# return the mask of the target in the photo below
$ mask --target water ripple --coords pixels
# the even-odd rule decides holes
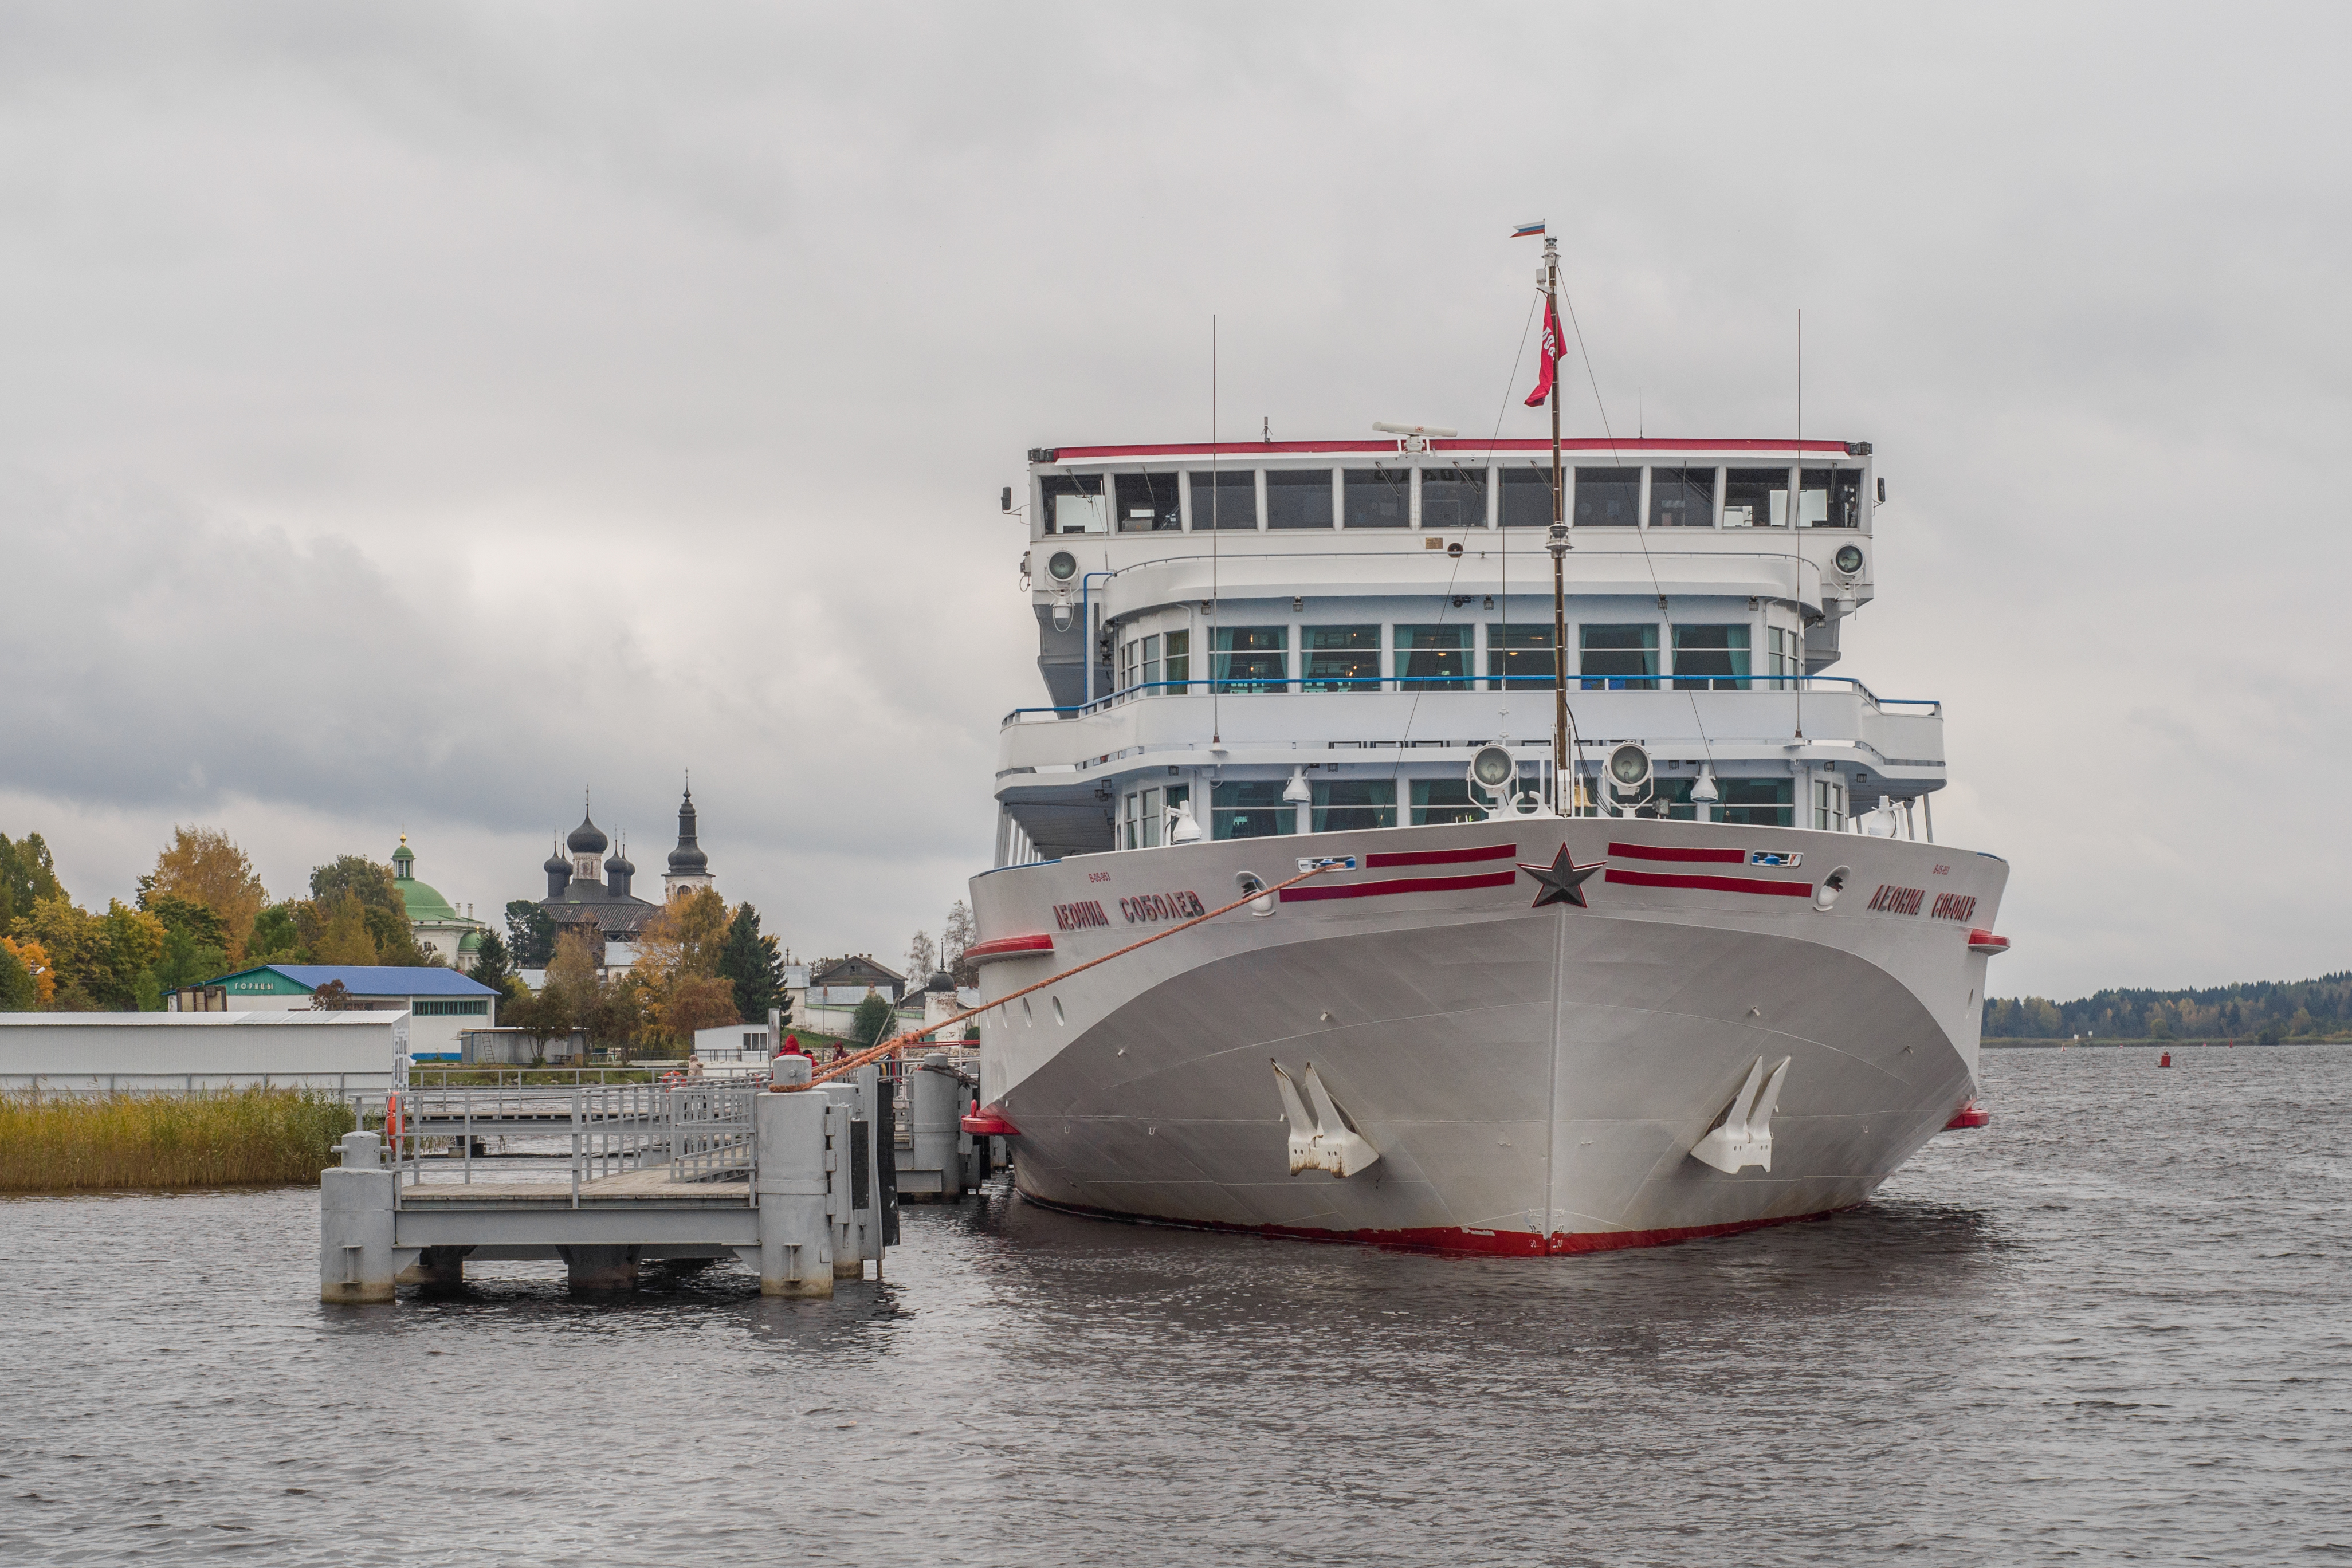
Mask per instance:
[[[2352,1052],[2321,1049],[2178,1052],[2171,1072],[2138,1052],[1988,1053],[1989,1130],[1939,1137],[1867,1207],[1836,1218],[1681,1247],[1538,1262],[1417,1256],[1106,1225],[995,1198],[956,1210],[911,1209],[888,1275],[818,1303],[764,1301],[740,1270],[655,1276],[634,1300],[572,1301],[552,1265],[484,1265],[460,1295],[339,1311],[316,1305],[314,1191],[0,1202],[0,1335],[14,1394],[0,1445],[0,1561],[25,1563],[239,1558],[289,1563],[769,1563],[812,1552],[852,1563],[1840,1563],[1898,1554],[1944,1565],[2036,1561],[2304,1562],[2352,1554],[2341,1499],[2352,1432],[2344,1134]]]

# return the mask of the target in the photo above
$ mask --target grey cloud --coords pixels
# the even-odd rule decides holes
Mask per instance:
[[[1345,434],[1397,415],[1532,434],[1536,420],[1504,397],[1533,256],[1502,231],[1540,214],[1564,234],[1578,309],[1614,428],[1782,434],[1794,423],[1793,313],[1806,309],[1806,430],[1874,440],[1895,497],[1879,546],[1885,598],[1856,627],[1845,668],[1885,691],[1948,699],[1955,776],[1937,828],[2014,861],[2004,990],[2339,968],[2345,860],[2290,804],[2347,764],[2333,675],[2347,308],[2336,279],[2347,227],[2340,12],[2018,7],[1309,8],[397,6],[13,7],[0,22],[0,559],[12,581],[0,654],[38,675],[0,694],[0,790],[170,817],[252,799],[363,824],[386,812],[506,836],[525,892],[537,833],[584,778],[657,807],[684,765],[729,802],[751,894],[805,908],[811,944],[893,951],[987,855],[994,719],[1038,694],[996,492],[1035,443],[1207,434],[1209,315],[1221,317],[1224,431]],[[226,699],[253,728],[232,746],[201,716]],[[1578,365],[1574,428],[1601,430]]]

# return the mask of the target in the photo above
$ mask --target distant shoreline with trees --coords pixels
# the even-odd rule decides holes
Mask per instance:
[[[2255,981],[2197,989],[2110,988],[2076,1000],[2059,1002],[2038,997],[1987,999],[1981,1033],[1985,1041],[2072,1043],[2078,1038],[2106,1042],[2162,1044],[2229,1041],[2265,1045],[2352,1040],[2352,970],[2300,981]]]

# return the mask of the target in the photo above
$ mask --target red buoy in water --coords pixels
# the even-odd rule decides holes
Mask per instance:
[[[2161,1068],[2168,1068],[2172,1066],[2172,1061],[2169,1051],[2162,1052],[2158,1065]]]
[[[1954,1113],[1943,1130],[1962,1130],[1985,1127],[1990,1122],[1990,1112],[1981,1107],[1971,1098]]]

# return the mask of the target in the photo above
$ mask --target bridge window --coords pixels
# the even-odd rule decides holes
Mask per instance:
[[[1654,690],[1658,666],[1658,640],[1656,624],[1587,624],[1580,627],[1580,671],[1584,690],[1615,689]]]
[[[1651,470],[1651,508],[1649,521],[1652,527],[1713,527],[1716,470],[1712,468],[1678,468],[1658,467]]]
[[[1167,685],[1161,689],[1180,694],[1188,692],[1190,630],[1178,630],[1165,633],[1164,647],[1165,658],[1163,680]]]
[[[1727,471],[1723,524],[1725,528],[1780,528],[1788,525],[1789,472],[1786,468],[1734,468]]]
[[[1409,527],[1411,471],[1377,465],[1370,469],[1345,469],[1342,487],[1344,525],[1347,528],[1399,528]]]
[[[1318,832],[1394,827],[1396,823],[1396,787],[1393,779],[1335,779],[1312,781],[1311,831]]]
[[[1743,690],[1748,687],[1750,627],[1743,624],[1677,624],[1672,627],[1675,684],[1677,689]]]
[[[1328,529],[1333,527],[1333,480],[1328,470],[1297,471],[1267,471],[1265,475],[1267,526],[1269,529]]]
[[[1215,629],[1212,679],[1218,693],[1276,692],[1287,690],[1287,626],[1280,627],[1223,627]]]
[[[1412,780],[1410,785],[1412,826],[1482,821],[1486,817],[1484,810],[1472,802],[1467,779],[1458,778]]]
[[[1212,785],[1212,838],[1221,840],[1290,835],[1296,831],[1296,808],[1282,801],[1286,779],[1222,781]]]
[[[1399,690],[1414,691],[1470,688],[1471,627],[1467,625],[1397,625],[1393,631]]]
[[[1181,528],[1178,475],[1172,472],[1116,475],[1114,484],[1118,530],[1121,532],[1171,531]]]
[[[1216,472],[1194,471],[1191,476],[1192,528],[1196,530],[1255,530],[1258,528],[1255,472],[1223,469]]]
[[[1800,499],[1800,526],[1811,528],[1859,528],[1861,520],[1861,470],[1849,468],[1823,469],[1802,469]]]
[[[1789,679],[1801,674],[1799,633],[1792,628],[1772,627],[1767,629],[1767,674],[1772,680],[1770,690],[1789,689]]]
[[[1547,625],[1493,623],[1487,629],[1487,675],[1491,690],[1548,688],[1553,684],[1556,672],[1553,629]]]
[[[1424,468],[1421,475],[1422,527],[1425,530],[1453,530],[1486,526],[1486,475],[1483,469],[1446,468]]]
[[[1355,626],[1308,626],[1302,628],[1302,688],[1307,691],[1378,692],[1381,688],[1381,627],[1377,624]]]
[[[1048,534],[1096,534],[1107,532],[1106,497],[1101,475],[1047,475],[1040,479],[1045,517],[1043,530]]]
[[[1573,522],[1578,526],[1635,526],[1638,517],[1641,470],[1636,467],[1578,467],[1575,472],[1573,497]]]
[[[1161,637],[1153,634],[1126,641],[1122,645],[1118,689],[1123,692],[1140,689],[1148,695],[1155,691],[1161,677]]]
[[[1793,825],[1793,779],[1777,779],[1717,778],[1718,800],[1710,814],[1710,821],[1723,823],[1789,827]],[[1675,820],[1696,821],[1696,806],[1688,799],[1696,780],[1688,778],[1658,781],[1655,798],[1663,808],[1661,814]]]
[[[1500,523],[1505,528],[1548,528],[1553,520],[1553,500],[1549,465],[1507,466],[1500,471]]]

